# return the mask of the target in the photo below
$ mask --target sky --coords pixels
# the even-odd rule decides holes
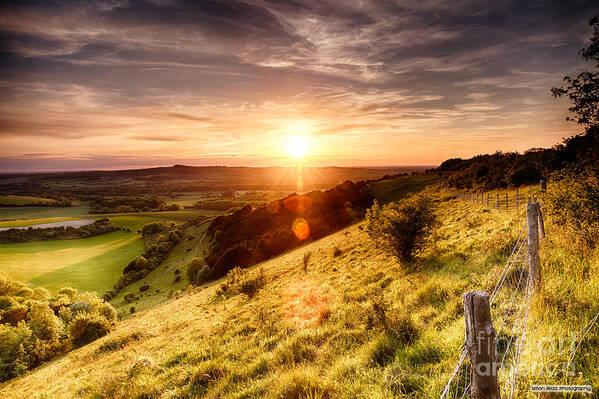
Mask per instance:
[[[4,0],[0,6],[0,171],[110,169],[180,164],[261,166],[294,164],[294,146],[302,145],[303,164],[349,166],[435,165],[448,158],[500,151],[522,151],[535,147],[549,147],[582,130],[566,120],[568,101],[551,97],[550,88],[561,84],[563,76],[593,67],[576,54],[590,39],[589,19],[599,11],[596,0],[549,1],[397,0],[255,0],[201,1],[159,0],[52,1]]]

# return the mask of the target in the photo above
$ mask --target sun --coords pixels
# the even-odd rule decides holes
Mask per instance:
[[[289,156],[297,160],[303,159],[307,154],[309,147],[309,140],[306,136],[294,135],[288,138],[285,142],[285,146],[288,152]]]

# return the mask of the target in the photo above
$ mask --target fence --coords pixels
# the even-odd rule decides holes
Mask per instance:
[[[466,191],[450,190],[458,199],[480,205],[490,209],[503,210],[515,210],[524,209],[526,202],[526,198],[535,195],[540,191],[546,191],[546,182],[541,180],[538,189],[533,187],[517,188],[500,192],[496,191],[486,192],[488,191],[474,190]]]
[[[545,236],[544,224],[540,205],[534,197],[529,197],[526,206],[526,220],[508,259],[491,293],[480,291],[471,291],[464,294],[465,340],[459,360],[441,394],[441,399],[472,397],[476,399],[494,399],[519,397],[519,372],[523,349],[525,347],[531,298],[540,286],[542,281],[539,250],[539,243]],[[599,313],[581,331],[581,341],[599,318]],[[568,364],[574,359],[578,346],[576,346]],[[514,207],[519,209],[515,202]]]

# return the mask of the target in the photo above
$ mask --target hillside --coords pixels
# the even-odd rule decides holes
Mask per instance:
[[[14,398],[183,398],[202,397],[237,398],[270,397],[275,398],[438,397],[458,358],[464,330],[462,294],[469,289],[492,290],[525,219],[523,213],[491,210],[458,200],[435,187],[427,190],[437,204],[441,224],[432,243],[415,263],[401,264],[380,250],[358,224],[247,269],[250,278],[263,280],[265,286],[250,298],[246,294],[217,295],[225,279],[180,292],[169,299],[144,299],[158,305],[136,313],[118,324],[108,336],[72,352],[0,387],[0,396]],[[529,342],[538,342],[543,336],[560,337],[580,330],[599,310],[599,252],[582,253],[571,246],[557,227],[548,219],[541,257],[544,270],[543,290],[531,305]],[[524,386],[531,382],[551,383],[564,382],[598,385],[599,363],[595,355],[599,346],[599,328],[589,332],[576,357],[580,373],[573,377],[547,376],[525,379]],[[389,320],[397,320],[409,334],[397,336],[387,333],[373,313],[383,308]],[[182,247],[175,250],[154,276],[174,277],[168,268],[185,259],[187,251]],[[544,365],[569,357],[568,353],[555,356],[525,356],[523,363],[540,362]],[[189,246],[197,245],[203,226]],[[378,188],[391,196],[394,187]],[[524,389],[517,397],[526,397]],[[395,184],[406,184],[399,178]]]

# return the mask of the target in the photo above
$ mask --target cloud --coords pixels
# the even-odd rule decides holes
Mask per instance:
[[[377,147],[372,154],[361,154],[360,142],[378,143],[390,159],[394,153],[411,159],[406,147],[432,155],[424,163],[443,160],[443,143],[459,141],[472,151],[495,150],[529,127],[549,145],[574,129],[562,123],[566,106],[550,97],[549,88],[560,83],[561,76],[582,67],[575,55],[588,35],[587,19],[599,10],[594,1],[574,0],[570,3],[505,1],[492,3],[470,0],[447,2],[428,0],[398,2],[281,0],[224,1],[142,0],[65,2],[4,1],[0,14],[0,156],[27,153],[54,153],[67,158],[70,152],[86,154],[102,149],[113,157],[144,156],[158,152],[168,155],[203,156],[207,154],[237,154],[245,160],[272,156],[280,136],[288,134],[297,121],[303,121],[328,149],[347,159],[366,158],[377,162]],[[471,129],[486,130],[495,131],[486,144],[467,144]],[[346,139],[345,148],[328,141]],[[419,148],[418,138],[434,147]]]

